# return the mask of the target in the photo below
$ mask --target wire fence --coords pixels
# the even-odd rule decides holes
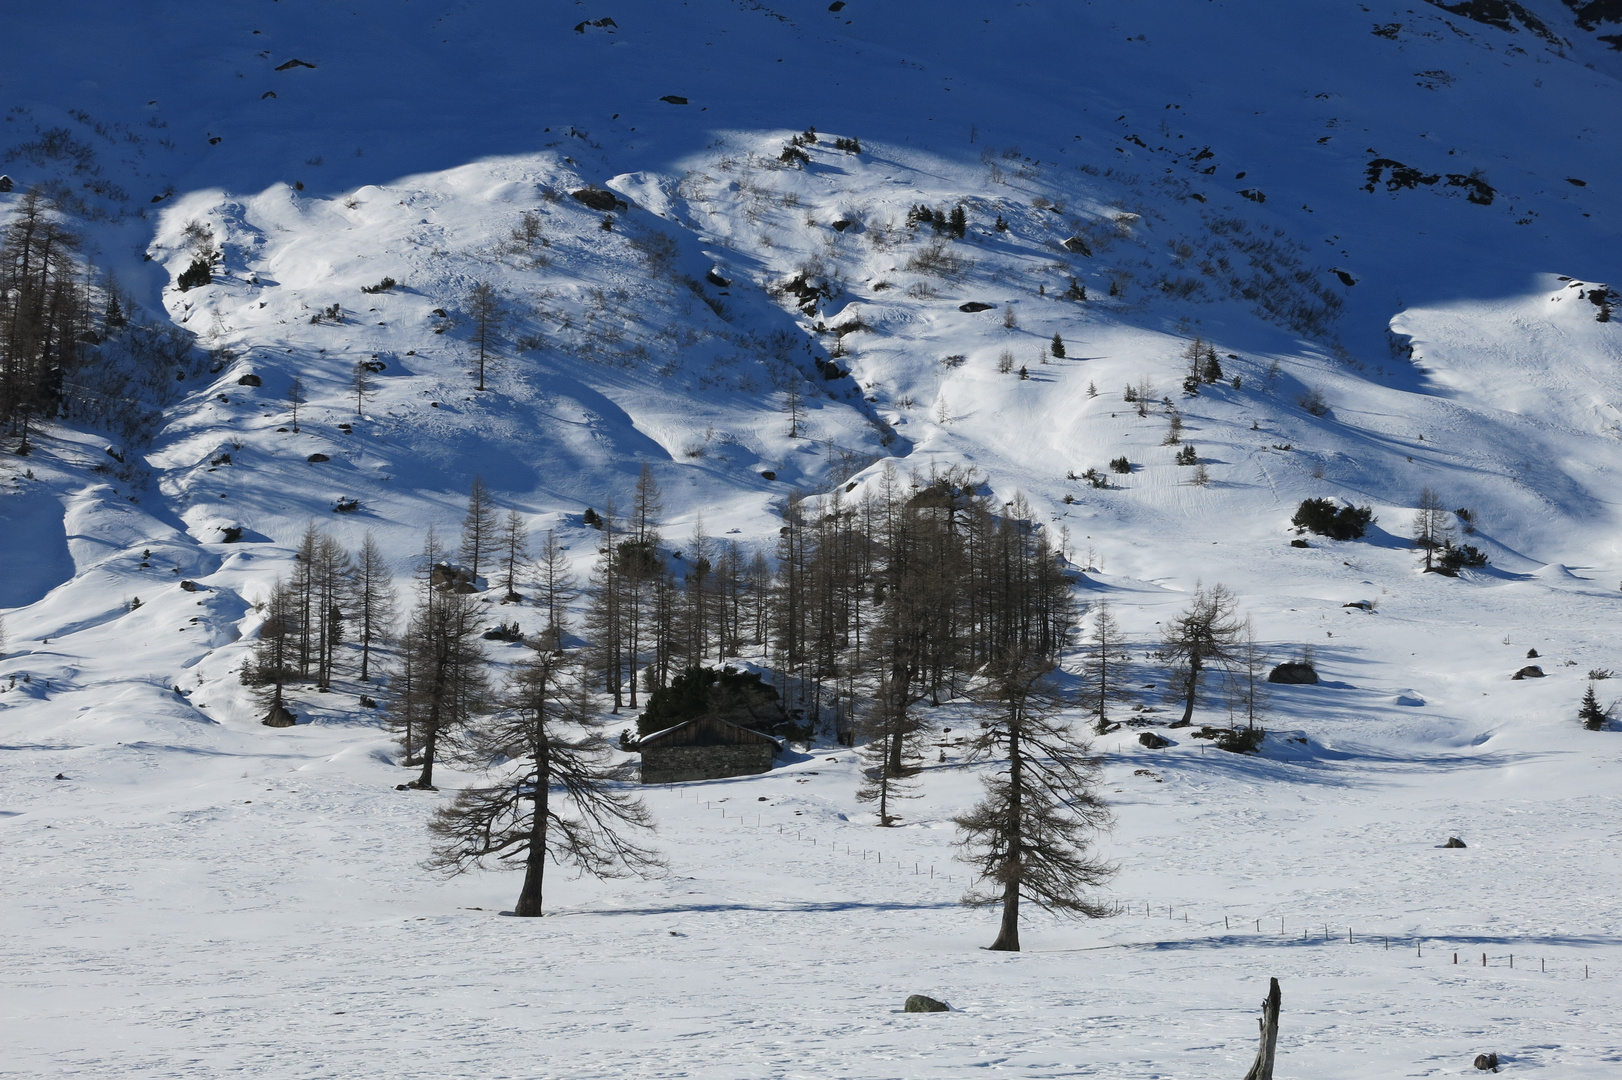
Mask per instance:
[[[1297,921],[1275,914],[1240,917],[1229,911],[1216,918],[1196,918],[1192,906],[1122,898],[1116,900],[1111,917],[1157,923],[1162,921],[1185,928],[1184,940],[1220,940],[1239,945],[1262,942],[1337,945],[1389,952],[1413,952],[1416,959],[1435,959],[1450,966],[1507,969],[1582,980],[1602,977],[1597,964],[1563,955],[1478,951],[1480,942],[1460,936],[1375,933],[1325,922]],[[971,879],[960,870],[952,872],[924,860],[910,859],[824,835],[803,824],[767,820],[764,812],[725,806],[725,800],[704,799],[685,787],[672,784],[664,787],[744,829],[765,831],[822,850],[872,863],[876,870],[894,868],[896,873],[967,886]],[[1107,947],[1130,947],[1131,943],[1115,943]]]

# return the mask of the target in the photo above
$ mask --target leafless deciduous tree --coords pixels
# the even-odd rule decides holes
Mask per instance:
[[[1178,695],[1184,702],[1184,711],[1179,723],[1185,725],[1191,722],[1203,672],[1212,666],[1229,664],[1233,657],[1233,647],[1239,639],[1243,624],[1236,616],[1237,597],[1221,583],[1208,588],[1200,584],[1188,607],[1167,624],[1162,649],[1173,670],[1172,681]]]
[[[500,524],[493,498],[481,477],[475,476],[471,485],[467,511],[464,520],[459,555],[464,566],[476,581],[482,568],[488,569],[492,555],[497,551],[500,538]]]
[[[506,318],[506,308],[503,298],[489,282],[479,281],[470,289],[465,299],[465,304],[472,322],[472,343],[475,349],[478,368],[478,384],[475,389],[484,392],[487,361],[495,349]]]
[[[412,786],[433,790],[433,769],[442,743],[454,741],[487,706],[488,689],[485,658],[477,636],[477,605],[470,595],[456,592],[452,583],[433,584],[432,569],[444,556],[430,530],[424,552],[418,603],[402,644],[400,670],[390,705],[390,721],[400,734],[407,764],[421,764],[421,773]]]
[[[368,530],[356,558],[352,574],[350,603],[361,653],[359,679],[364,682],[370,681],[374,652],[392,639],[397,617],[398,596],[393,584],[392,575],[374,536]]]
[[[1234,663],[1230,674],[1234,715],[1245,717],[1247,727],[1253,728],[1265,716],[1271,696],[1266,677],[1270,656],[1257,642],[1252,620],[1247,616],[1243,622],[1234,653]]]
[[[1432,488],[1424,487],[1420,493],[1412,530],[1414,544],[1424,551],[1426,573],[1432,571],[1435,552],[1445,548],[1453,540],[1454,532],[1450,513],[1445,507],[1439,495]]]
[[[536,644],[537,648],[555,652],[563,648],[567,622],[567,612],[578,596],[565,551],[553,532],[548,530],[536,562],[536,575],[539,592],[537,602],[545,613],[546,622],[541,638]]]
[[[984,779],[985,797],[956,820],[962,859],[976,870],[978,881],[963,898],[967,905],[1001,907],[1001,926],[991,950],[1019,952],[1019,904],[1027,900],[1046,910],[1075,917],[1106,918],[1114,909],[1087,894],[1112,878],[1115,869],[1092,851],[1094,836],[1111,825],[1112,815],[1098,794],[1101,767],[1087,743],[1064,716],[1051,683],[1052,665],[1010,649],[987,665],[983,684],[975,694],[983,726],[972,742],[972,753],[995,762]]]
[[[299,377],[295,376],[290,382],[286,397],[291,415],[291,428],[293,433],[299,433],[299,425],[298,420],[300,407],[307,401],[304,385]]]
[[[487,766],[487,784],[463,790],[450,805],[437,811],[429,828],[439,840],[429,866],[454,873],[488,861],[525,870],[524,882],[513,914],[529,917],[541,916],[545,863],[570,865],[599,878],[631,873],[646,874],[663,866],[656,853],[628,839],[631,831],[652,829],[652,819],[643,803],[611,775],[609,753],[585,678],[564,655],[542,651],[517,670],[501,709],[470,727],[459,757]]]
[[[352,368],[350,390],[355,396],[355,414],[358,418],[363,415],[364,403],[376,394],[377,385],[367,361],[357,361]]]
[[[517,582],[529,561],[529,529],[523,517],[517,510],[510,510],[501,525],[497,543],[504,585],[504,602],[516,602],[523,599],[517,591]]]
[[[1123,633],[1111,605],[1105,600],[1093,606],[1093,648],[1086,661],[1087,701],[1089,710],[1094,717],[1095,731],[1102,733],[1109,727],[1108,706],[1124,697],[1127,672]]]

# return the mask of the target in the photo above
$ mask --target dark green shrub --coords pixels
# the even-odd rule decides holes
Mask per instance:
[[[1131,465],[1129,459],[1124,455],[1111,460],[1110,465],[1112,471],[1119,474],[1129,474],[1131,471]]]
[[[1478,568],[1486,566],[1489,561],[1488,556],[1473,545],[1454,546],[1451,542],[1447,542],[1439,557],[1439,563],[1447,571],[1456,572],[1463,568]]]
[[[648,697],[647,710],[637,718],[638,733],[645,736],[694,718],[706,715],[724,716],[742,714],[744,721],[758,715],[768,724],[781,717],[777,691],[770,685],[762,682],[760,673],[741,672],[728,666],[720,670],[694,665],[676,675],[667,686],[654,689]]]
[[[1299,505],[1291,523],[1316,534],[1339,540],[1360,539],[1375,519],[1370,507],[1337,506],[1332,500],[1324,498],[1306,499]]]
[[[1259,752],[1266,734],[1264,729],[1248,727],[1222,731],[1216,735],[1213,744],[1216,748],[1234,753],[1247,754]]]
[[[178,276],[177,287],[182,291],[187,291],[192,288],[210,284],[212,280],[212,270],[210,265],[206,260],[195,257],[189,267]]]

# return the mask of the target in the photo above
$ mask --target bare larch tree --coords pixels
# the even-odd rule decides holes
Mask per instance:
[[[630,831],[652,829],[652,818],[641,800],[611,774],[609,751],[584,673],[562,654],[541,651],[517,669],[501,709],[476,723],[469,731],[459,757],[487,768],[487,784],[462,790],[451,804],[437,811],[430,827],[438,842],[429,866],[456,874],[488,860],[526,871],[514,915],[529,917],[541,916],[546,861],[575,867],[598,878],[647,873],[663,866],[657,854],[627,838]]]
[[[1022,899],[1056,914],[1090,918],[1108,917],[1114,909],[1086,893],[1111,879],[1115,868],[1092,851],[1094,836],[1109,827],[1113,817],[1098,793],[1101,766],[1087,742],[1064,715],[1052,684],[1052,665],[1009,651],[991,660],[976,694],[982,726],[971,742],[971,755],[995,762],[983,779],[985,798],[956,819],[962,859],[975,869],[978,881],[962,898],[970,906],[1001,906],[1001,925],[991,951],[1020,951],[1019,920]]]

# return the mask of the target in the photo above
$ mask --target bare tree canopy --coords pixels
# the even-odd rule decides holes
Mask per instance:
[[[1238,598],[1221,583],[1208,587],[1200,584],[1187,608],[1167,624],[1162,651],[1173,668],[1173,685],[1185,704],[1180,726],[1191,723],[1202,675],[1210,666],[1227,666],[1233,659],[1233,648],[1239,640],[1244,623],[1236,617]]]
[[[627,838],[631,831],[652,829],[653,821],[644,804],[611,775],[609,749],[583,672],[564,655],[541,651],[520,667],[512,679],[500,710],[472,725],[465,734],[458,759],[485,767],[487,784],[463,790],[451,804],[437,811],[429,827],[438,842],[428,866],[455,874],[485,863],[525,870],[525,879],[514,915],[541,916],[545,863],[573,866],[598,878],[651,872],[664,866],[657,854]]]
[[[1019,912],[1022,899],[1057,914],[1089,918],[1108,917],[1114,910],[1085,892],[1109,882],[1116,869],[1092,851],[1094,836],[1110,827],[1113,817],[1098,793],[1102,765],[1065,715],[1052,683],[1052,665],[1009,652],[992,660],[975,695],[983,726],[972,742],[972,754],[995,762],[983,781],[986,795],[976,806],[954,819],[959,829],[960,857],[976,870],[978,881],[963,898],[965,905],[1002,907],[1001,926],[992,951],[1019,951]]]

